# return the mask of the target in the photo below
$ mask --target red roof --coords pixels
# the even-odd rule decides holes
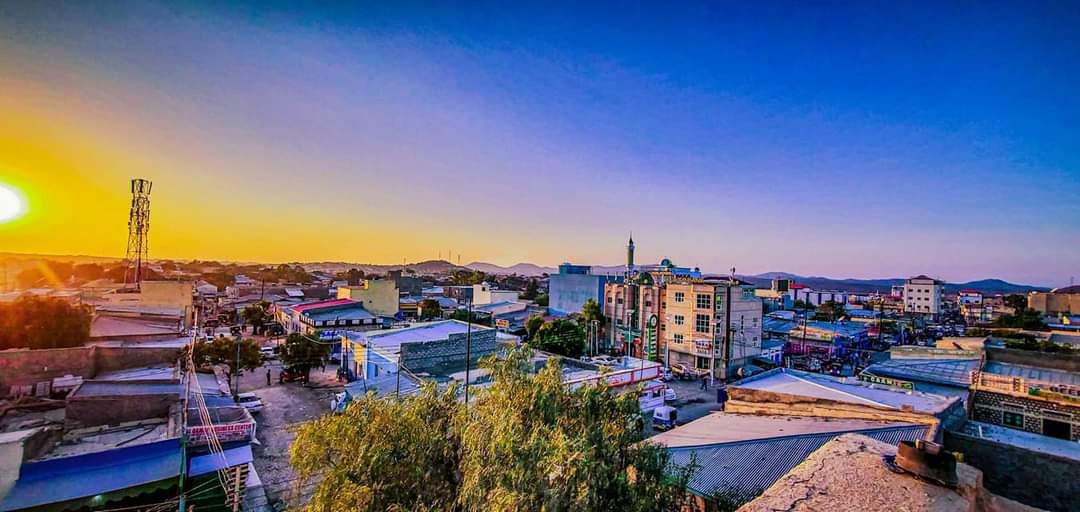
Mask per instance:
[[[959,294],[980,294],[982,293],[978,291],[973,289],[963,289],[958,291]]]
[[[296,312],[302,312],[313,309],[317,309],[342,305],[345,305],[359,302],[349,299],[333,299],[329,300],[300,304],[291,307],[292,310]]]
[[[789,288],[794,289],[801,289],[808,288],[808,286],[803,284],[795,283],[791,283],[793,284],[790,284]]]

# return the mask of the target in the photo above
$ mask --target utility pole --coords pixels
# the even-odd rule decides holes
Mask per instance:
[[[234,370],[233,381],[233,399],[237,401],[240,375],[240,347],[243,331],[243,321],[241,316],[239,325],[240,329],[236,337],[236,353]]]
[[[464,392],[465,404],[466,409],[468,408],[470,377],[471,355],[471,339],[472,301],[471,299],[467,301],[467,327],[466,350],[465,365],[466,363],[465,376],[465,388]],[[399,373],[400,371],[400,359],[399,361]]]

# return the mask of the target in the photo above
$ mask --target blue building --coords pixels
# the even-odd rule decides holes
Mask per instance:
[[[579,312],[588,299],[592,299],[602,304],[605,283],[623,283],[623,276],[592,274],[591,266],[577,265],[566,263],[559,266],[559,273],[549,276],[549,309],[553,315],[566,315]]]

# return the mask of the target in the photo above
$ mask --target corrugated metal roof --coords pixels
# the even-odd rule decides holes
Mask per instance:
[[[1021,377],[1028,381],[1055,384],[1064,384],[1080,386],[1080,374],[1076,373],[1059,370],[992,361],[988,361],[984,368],[984,372],[1013,377]]]
[[[979,363],[978,359],[956,360],[910,359],[893,359],[871,365],[865,370],[870,374],[899,379],[926,382],[967,388],[970,384],[970,372],[978,367]]]
[[[761,493],[815,451],[829,441],[845,433],[858,433],[889,444],[896,444],[900,441],[921,439],[929,428],[926,424],[793,436],[692,447],[673,448],[668,450],[671,455],[671,464],[684,467],[693,461],[698,467],[688,485],[689,490],[699,495],[710,496],[718,492],[727,492],[734,498],[748,501]]]

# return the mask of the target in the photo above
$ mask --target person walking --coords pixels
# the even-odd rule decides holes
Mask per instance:
[[[271,386],[272,385],[271,376],[271,369],[267,367],[266,374],[266,380],[267,386]]]
[[[717,401],[720,405],[720,410],[724,411],[726,404],[727,399],[728,401],[728,394],[725,386],[721,386],[717,388]]]
[[[701,384],[700,389],[706,391],[708,390],[708,380],[706,377],[702,377],[701,380]]]

